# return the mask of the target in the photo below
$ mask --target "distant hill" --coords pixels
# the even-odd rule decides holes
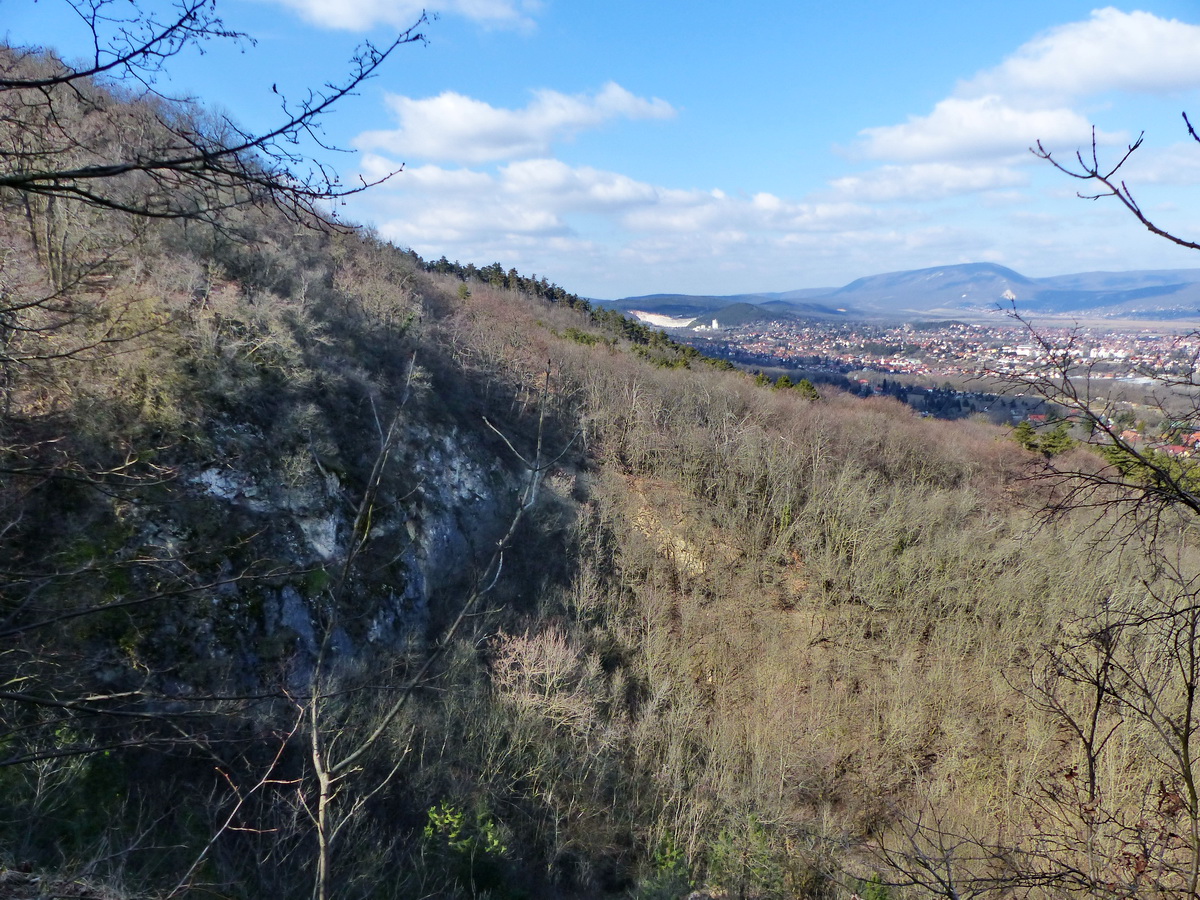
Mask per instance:
[[[1016,272],[1001,266],[983,263],[889,273],[861,278],[837,290],[823,299],[877,314],[896,313],[901,315],[919,312],[923,315],[944,315],[948,317],[965,310],[991,310],[1008,299],[1008,295],[1018,298],[1030,295],[1032,281]]]
[[[967,313],[984,314],[1014,302],[1020,310],[1043,314],[1082,314],[1120,318],[1177,318],[1196,314],[1200,307],[1200,270],[1083,273],[1034,279],[997,264],[977,263],[883,274],[859,279],[820,299],[845,305],[880,316],[895,317],[941,315],[952,317]]]
[[[1003,266],[990,263],[974,263],[879,274],[860,278],[840,288],[815,288],[773,293],[708,296],[665,294],[626,298],[607,304],[622,310],[701,318],[706,325],[715,317],[723,324],[798,317],[825,320],[981,319],[1012,303],[1025,312],[1047,315],[1176,320],[1200,316],[1200,269],[1081,273],[1033,279]],[[719,310],[738,307],[732,314],[716,315]]]

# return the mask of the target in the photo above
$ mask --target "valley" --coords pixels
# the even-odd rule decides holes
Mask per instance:
[[[1095,323],[1115,320],[1170,324],[1174,320],[1192,320],[1200,306],[1200,269],[1093,272],[1031,278],[1003,266],[987,263],[970,263],[865,276],[839,288],[810,288],[774,293],[750,293],[716,297],[667,294],[630,297],[608,302],[616,308],[698,319],[696,325],[708,325],[712,318],[729,325],[756,320],[799,318],[811,320],[901,324],[905,322],[951,320],[990,324],[998,313],[1016,307],[1025,315]]]
[[[353,92],[396,47],[425,39],[410,27],[389,46],[363,45],[343,80],[256,136],[149,87],[164,61],[197,40],[235,38],[203,1],[168,19],[86,4],[96,44],[118,49],[115,83],[36,48],[0,47],[0,647],[0,898],[95,900],[979,900],[1197,900],[1200,883],[1200,413],[1195,269],[1032,278],[986,263],[867,276],[841,288],[716,297],[667,295],[601,303],[513,266],[431,259],[327,213],[340,198],[369,187],[303,171],[302,145],[329,104]],[[604,92],[618,106],[637,100],[613,83]],[[1033,317],[1017,322],[994,312],[1006,303]]]
[[[1054,323],[1037,329],[1036,336],[1028,327],[1016,325],[998,316],[999,324],[989,325],[954,322],[929,322],[892,326],[788,320],[679,334],[679,338],[711,355],[753,365],[824,366],[843,373],[874,372],[954,379],[992,377],[1017,374],[1048,352],[1047,346],[1066,348],[1078,365],[1088,367],[1092,377],[1107,380],[1181,375],[1189,371],[1200,348],[1200,341],[1189,331],[1165,328],[1126,330],[1110,325],[1098,328]]]
[[[964,317],[942,320],[919,317],[939,310],[938,300],[923,300],[920,286],[947,274],[960,286],[966,278],[978,288],[980,272],[989,273],[997,267],[969,266],[860,279],[838,293],[848,297],[866,285],[919,285],[904,298],[915,317],[899,322],[895,311],[877,307],[868,315],[866,305],[821,312],[751,295],[717,298],[670,295],[634,298],[614,304],[648,326],[658,328],[705,354],[754,372],[787,373],[865,396],[888,392],[924,414],[956,419],[980,413],[999,425],[1011,424],[1048,411],[1047,398],[1029,397],[1012,385],[1054,357],[1124,412],[1158,422],[1164,417],[1154,411],[1153,386],[1173,381],[1187,381],[1195,370],[1200,341],[1183,307],[1159,321],[1129,318],[1084,303],[1103,302],[1093,290],[1072,295],[1073,312],[1038,312],[1014,300],[1009,284],[1026,280],[1011,271],[987,288],[999,292],[985,309],[977,297],[955,310]],[[1176,282],[1170,293],[1196,273],[1190,270],[1173,273],[1127,273],[1105,276],[1111,283]],[[1042,280],[1054,284],[1096,285],[1101,276],[1076,275]]]

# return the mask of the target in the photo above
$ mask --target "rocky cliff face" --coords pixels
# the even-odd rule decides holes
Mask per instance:
[[[245,690],[266,688],[282,679],[292,690],[304,687],[329,627],[329,652],[339,659],[361,663],[377,651],[395,651],[425,641],[436,610],[464,595],[514,515],[525,473],[455,427],[412,422],[400,428],[401,436],[380,475],[380,490],[356,535],[353,528],[369,486],[321,461],[316,453],[291,457],[283,478],[262,433],[246,423],[213,428],[214,457],[182,467],[169,489],[169,504],[134,504],[119,515],[132,528],[120,554],[127,558],[165,559],[205,538],[208,550],[183,577],[185,601],[135,638],[125,640],[161,657],[153,669],[172,668],[175,690],[200,691],[214,675]]]

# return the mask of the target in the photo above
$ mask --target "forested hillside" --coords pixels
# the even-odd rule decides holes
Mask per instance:
[[[1200,662],[1193,540],[1169,514],[1192,476],[1114,460],[1159,506],[1124,509],[1098,455],[1083,447],[1063,457],[1095,488],[1085,504],[1068,479],[1043,479],[1046,460],[987,423],[922,420],[895,401],[772,388],[552,285],[497,266],[428,263],[363,231],[337,227],[266,195],[198,215],[159,217],[9,185],[0,195],[0,897],[685,897],[957,897],[1064,894],[1194,896],[1200,876],[1200,812],[1192,765]],[[144,110],[91,83],[67,85],[86,120],[94,106],[145,125]],[[8,159],[35,134],[11,105],[0,125]]]

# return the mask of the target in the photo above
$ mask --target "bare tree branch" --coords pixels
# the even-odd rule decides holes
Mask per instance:
[[[216,0],[179,0],[174,18],[164,20],[134,4],[132,10],[115,17],[111,0],[66,0],[92,34],[94,49],[89,60],[77,67],[32,51],[0,50],[0,187],[22,195],[67,199],[147,218],[201,218],[209,220],[220,210],[250,204],[270,204],[298,218],[329,217],[317,209],[321,202],[354,194],[391,177],[348,185],[302,150],[306,144],[330,150],[320,132],[322,118],[375,74],[400,47],[424,41],[425,14],[382,47],[366,41],[352,55],[343,78],[313,89],[295,105],[283,100],[281,122],[263,131],[245,131],[223,116],[206,122],[191,102],[162,96],[151,85],[170,57],[214,39],[243,40],[246,36],[226,28],[215,12]],[[83,128],[81,116],[124,117],[133,108],[143,117],[131,140],[118,144],[102,129]],[[142,97],[132,108],[127,98],[114,98],[102,78],[115,85],[136,84]]]
[[[1061,172],[1075,179],[1097,183],[1104,189],[1090,194],[1080,192],[1078,196],[1082,199],[1096,200],[1113,196],[1150,232],[1171,242],[1190,249],[1200,249],[1200,242],[1187,239],[1163,229],[1150,219],[1138,204],[1126,182],[1117,179],[1118,174],[1132,156],[1143,144],[1144,132],[1126,149],[1114,165],[1107,167],[1101,165],[1097,146],[1095,130],[1093,126],[1090,156],[1086,158],[1081,150],[1075,153],[1076,166],[1062,163],[1039,141],[1030,150],[1037,157],[1048,162]],[[1185,113],[1184,118],[1190,135],[1197,137]]]

